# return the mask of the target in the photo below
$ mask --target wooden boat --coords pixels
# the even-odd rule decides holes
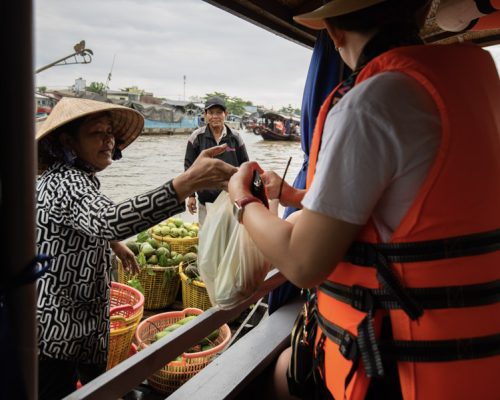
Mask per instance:
[[[16,334],[10,346],[17,358],[7,356],[2,359],[4,370],[13,372],[16,359],[23,376],[9,374],[4,377],[17,378],[1,388],[9,391],[22,385],[22,395],[8,397],[36,399],[36,349],[34,345],[36,336],[36,321],[34,317],[36,306],[34,283],[17,286],[19,273],[31,263],[35,255],[34,233],[34,172],[35,146],[33,146],[33,125],[26,122],[34,118],[32,98],[33,60],[32,49],[24,44],[32,38],[33,9],[27,1],[11,2],[4,24],[5,31],[16,31],[10,42],[13,48],[22,49],[4,61],[5,75],[11,77],[6,83],[4,92],[8,97],[20,100],[15,102],[7,102],[5,117],[8,127],[16,127],[16,137],[11,146],[4,146],[2,155],[6,164],[19,165],[19,170],[3,182],[3,200],[10,212],[6,214],[5,226],[9,226],[11,230],[9,237],[23,239],[11,241],[5,248],[5,257],[12,261],[5,265],[5,286],[12,288],[4,295],[11,315],[24,317],[14,318],[6,327]],[[235,398],[249,393],[260,373],[270,366],[289,341],[289,334],[302,303],[300,299],[276,310],[244,338],[233,344],[214,362],[183,385],[170,399],[202,398],[209,399]],[[240,306],[228,311],[213,308],[207,311],[195,322],[184,326],[157,345],[140,352],[81,388],[69,397],[73,399],[118,398],[141,383],[168,362],[210,333],[217,327],[235,317],[242,311],[285,281],[285,277],[272,272],[256,294]],[[278,0],[265,2],[261,0],[204,0],[209,3],[282,37],[304,46],[313,47],[317,36],[315,32],[294,22],[291,16],[315,9],[323,3],[319,0]],[[436,25],[436,11],[442,0],[434,0],[431,12],[422,34],[426,43],[459,42],[471,42],[481,46],[500,44],[500,23],[490,30],[480,31],[450,32],[444,31]],[[19,205],[18,198],[29,199],[17,207],[8,205]]]
[[[300,121],[297,117],[287,116],[277,113],[272,112],[268,112],[263,114],[260,120],[262,122],[254,128],[254,133],[262,136],[263,140],[278,141],[300,141],[301,139],[300,135],[295,133],[296,127],[300,122]]]
[[[278,134],[265,127],[258,127],[257,130],[258,130],[258,134],[260,134],[264,140],[275,141],[300,141],[301,137],[297,135],[293,134],[288,135]]]

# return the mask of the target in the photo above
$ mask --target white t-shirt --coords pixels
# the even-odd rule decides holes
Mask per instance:
[[[411,205],[433,162],[440,142],[440,118],[433,99],[417,81],[400,72],[384,72],[368,79],[357,85],[340,100],[330,111],[325,122],[324,132],[313,184],[301,203],[305,208],[353,224],[364,225],[372,214],[383,241],[388,241]]]

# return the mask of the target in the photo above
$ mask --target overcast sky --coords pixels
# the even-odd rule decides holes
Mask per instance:
[[[89,84],[94,81],[105,83],[115,58],[109,87],[114,90],[132,86],[137,86],[159,97],[181,100],[192,96],[200,96],[216,91],[251,101],[255,104],[277,109],[290,104],[300,108],[303,89],[311,54],[311,50],[259,28],[201,0],[35,0],[35,68],[39,68],[72,53],[74,45],[83,39],[94,54],[91,64],[53,67],[36,75],[36,85],[52,88],[64,88],[73,85],[76,78],[82,77]],[[492,53],[500,66],[500,46],[496,46]],[[184,88],[184,74],[187,82]]]
[[[53,67],[36,75],[36,85],[63,88],[72,85],[76,78],[82,77],[89,84],[93,81],[105,83],[116,53],[110,86],[114,90],[135,85],[160,97],[180,100],[184,98],[184,74],[186,78],[185,98],[217,91],[251,101],[255,104],[278,108],[290,104],[300,108],[303,89],[312,50],[272,34],[201,0],[35,0],[35,68],[39,68],[72,53],[74,45],[84,38],[87,47],[95,53],[91,64]]]

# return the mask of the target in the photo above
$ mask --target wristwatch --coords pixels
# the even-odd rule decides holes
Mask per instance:
[[[233,206],[233,214],[239,223],[243,223],[242,222],[244,207],[248,204],[254,202],[258,202],[262,203],[261,200],[256,197],[252,196],[246,196],[242,198],[234,201]]]

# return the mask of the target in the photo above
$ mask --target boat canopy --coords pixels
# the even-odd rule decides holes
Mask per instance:
[[[280,121],[291,120],[300,123],[300,118],[297,116],[291,116],[279,113],[273,111],[269,111],[264,113],[261,115],[261,118],[266,118],[272,120],[282,120]]]
[[[293,16],[310,11],[319,7],[323,4],[323,0],[275,0],[271,1],[253,0],[204,0],[207,2],[271,32],[307,47],[313,47],[317,37],[317,32],[298,24],[293,20]],[[427,43],[444,43],[470,41],[482,46],[486,46],[500,43],[500,11],[484,17],[488,19],[489,25],[496,29],[490,29],[486,26],[481,27],[481,30],[472,30],[457,32],[452,32],[442,29],[437,23],[436,15],[443,0],[433,0],[432,5],[422,32],[422,36]]]

